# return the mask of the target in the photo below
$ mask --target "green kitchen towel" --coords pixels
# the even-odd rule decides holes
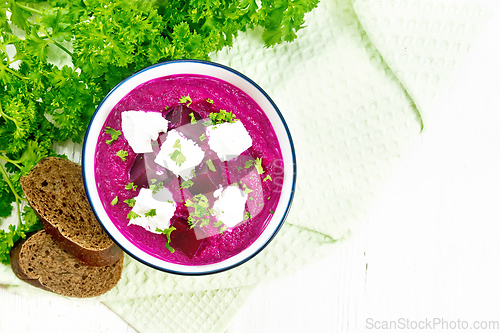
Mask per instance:
[[[472,1],[416,0],[322,0],[317,8],[306,17],[307,28],[300,31],[295,42],[270,48],[264,48],[259,31],[250,31],[237,37],[233,47],[214,54],[212,60],[229,66],[245,74],[261,86],[278,105],[290,129],[296,149],[298,173],[296,194],[287,222],[272,243],[256,257],[240,267],[211,276],[197,277],[183,277],[155,271],[127,257],[122,278],[117,287],[97,299],[105,304],[140,332],[223,332],[238,309],[258,282],[291,272],[333,250],[339,241],[346,239],[362,225],[376,197],[401,156],[426,125],[437,102],[463,61],[478,31],[489,17],[489,11]],[[14,277],[9,267],[0,265],[0,283],[8,285],[11,291],[24,294],[42,293]],[[76,162],[80,157],[80,146],[70,146],[62,148]]]

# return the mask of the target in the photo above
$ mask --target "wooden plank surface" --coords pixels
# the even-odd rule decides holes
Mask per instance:
[[[500,8],[498,0],[490,2],[496,9],[495,16],[472,50],[469,60],[440,106],[439,111],[426,130],[408,153],[380,196],[363,230],[327,257],[306,267],[291,275],[260,284],[228,328],[227,333],[359,332],[375,330],[375,326],[392,322],[408,325],[435,324],[434,331],[442,331],[445,325],[483,325],[481,332],[499,331],[485,328],[500,323],[500,240],[500,106]],[[69,301],[55,297],[22,297],[0,288],[0,332],[136,332],[100,303]]]

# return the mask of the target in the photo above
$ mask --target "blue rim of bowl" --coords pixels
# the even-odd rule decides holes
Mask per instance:
[[[83,142],[82,155],[82,174],[85,192],[92,210],[97,220],[108,235],[123,251],[136,260],[152,268],[169,273],[186,276],[198,276],[209,275],[223,272],[239,266],[249,261],[262,251],[274,238],[278,234],[286,219],[290,210],[295,192],[296,180],[297,176],[296,157],[293,141],[288,127],[285,120],[278,107],[266,92],[257,84],[252,80],[243,74],[227,66],[217,63],[209,61],[188,59],[174,60],[162,62],[149,66],[129,76],[116,85],[103,99],[99,104],[90,120]],[[113,92],[130,79],[146,71],[152,70],[157,67],[164,66],[173,63],[198,63],[210,66],[220,67],[237,75],[250,83],[262,93],[271,104],[278,115],[284,127],[290,144],[290,148],[292,157],[293,171],[292,185],[289,198],[286,209],[282,217],[280,222],[270,237],[255,251],[251,255],[232,265],[213,270],[200,272],[184,272],[157,266],[137,257],[119,243],[116,240],[108,231],[106,227],[101,221],[96,212],[88,190],[85,163],[85,155],[87,138],[92,123],[95,117],[102,105]]]

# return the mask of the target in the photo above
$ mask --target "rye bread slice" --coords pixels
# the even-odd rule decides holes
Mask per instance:
[[[120,280],[123,267],[123,253],[119,260],[112,265],[100,267],[85,266],[73,256],[58,246],[54,238],[43,229],[28,236],[23,240],[19,241],[10,251],[11,267],[16,276],[22,280],[32,285],[67,297],[86,298],[99,296],[112,289]]]
[[[30,171],[28,175],[21,178],[20,182],[29,203],[41,220],[46,231],[52,235],[61,248],[72,254],[84,264],[92,266],[104,266],[112,264],[122,257],[122,250],[110,239],[97,220],[90,206],[86,196],[83,183],[81,166],[71,161],[57,157],[48,157],[43,159]]]

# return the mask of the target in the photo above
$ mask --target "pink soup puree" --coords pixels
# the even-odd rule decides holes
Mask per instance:
[[[276,135],[268,119],[260,107],[245,93],[231,84],[211,77],[198,75],[173,75],[152,80],[135,88],[114,107],[101,131],[95,156],[96,176],[99,194],[109,217],[123,235],[144,252],[168,262],[186,265],[204,265],[222,261],[239,253],[252,244],[264,230],[276,208],[281,192],[283,177],[282,156]],[[131,223],[131,199],[137,197],[141,189],[155,186],[168,189],[171,196],[166,200],[175,207],[175,212],[170,220],[170,242],[166,234],[150,232],[142,226]],[[222,109],[235,115],[233,119],[242,123],[251,139],[251,147],[229,160],[222,161],[208,143],[211,138],[206,128],[210,125],[210,114],[220,114]],[[187,180],[158,164],[154,160],[170,132],[175,129],[183,136],[195,142],[203,151],[203,160],[191,172],[191,179]],[[122,122],[122,112],[131,110],[161,113],[162,117],[169,121],[166,133],[160,132],[157,139],[151,141],[153,153],[135,153],[123,133]],[[246,195],[242,221],[232,226],[228,226],[214,215],[214,205],[220,192],[232,185]],[[114,141],[107,128],[122,131]],[[129,188],[132,182],[136,187]]]

